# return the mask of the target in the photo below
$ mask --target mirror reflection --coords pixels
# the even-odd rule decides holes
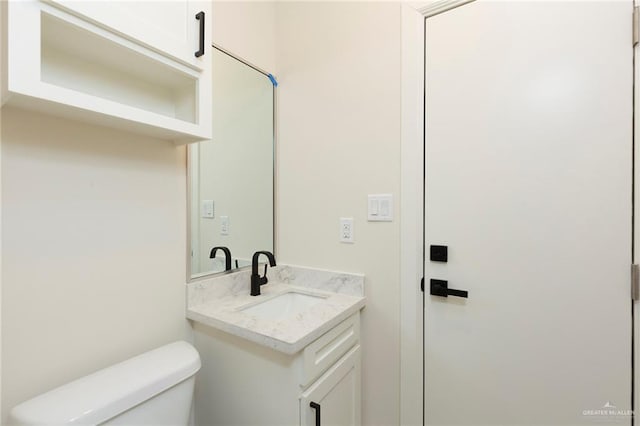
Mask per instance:
[[[213,140],[189,145],[190,240],[191,278],[249,265],[252,254],[259,250],[274,250],[274,206],[274,87],[267,73],[240,60],[219,48],[214,48],[213,53],[213,117],[214,127]]]

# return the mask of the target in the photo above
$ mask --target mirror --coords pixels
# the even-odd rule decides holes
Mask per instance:
[[[193,278],[225,271],[225,253],[218,249],[215,258],[209,258],[213,247],[224,246],[231,251],[231,269],[250,265],[253,252],[260,250],[274,251],[274,110],[275,88],[267,73],[247,63],[215,45],[212,57],[213,63],[213,140],[189,145],[188,157],[189,189],[189,229],[190,240],[189,247],[190,269],[189,276]]]

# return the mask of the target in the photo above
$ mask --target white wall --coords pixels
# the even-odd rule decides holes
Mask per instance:
[[[192,340],[191,330],[185,318],[186,186],[185,147],[176,148],[169,142],[18,110],[4,109],[2,115],[1,153],[2,159],[2,406],[5,417],[15,404],[71,380],[139,353],[178,339]]]
[[[398,217],[391,223],[366,222],[367,193],[393,193],[397,213],[399,204],[400,172],[400,4],[387,2],[282,2],[277,5],[277,57],[279,85],[279,155],[278,254],[281,262],[366,274],[367,305],[362,316],[363,376],[363,425],[393,425],[399,423],[400,375],[400,287],[399,256],[400,230]],[[341,244],[338,240],[338,220],[342,216],[355,218],[355,245]]]
[[[260,67],[266,71],[276,75],[276,45],[275,41],[276,15],[276,3],[272,1],[213,1],[213,42],[256,66]]]

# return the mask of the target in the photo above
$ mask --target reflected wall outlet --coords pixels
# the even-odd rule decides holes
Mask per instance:
[[[340,235],[339,233],[340,242],[350,243],[354,243],[354,222],[353,218],[340,218],[340,229],[339,227]]]
[[[221,216],[220,218],[221,222],[221,226],[220,231],[221,235],[229,235],[229,217],[227,216]]]

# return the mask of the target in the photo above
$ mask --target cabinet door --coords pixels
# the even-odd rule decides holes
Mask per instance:
[[[301,426],[351,426],[360,425],[361,417],[361,375],[360,346],[358,345],[338,361],[305,392],[300,396]],[[320,413],[320,423],[315,422],[318,409]],[[312,403],[317,407],[313,408]]]
[[[195,48],[183,48],[182,56],[199,61],[195,65],[141,41],[125,32],[126,22],[132,22],[134,11],[149,11],[151,16],[164,16],[170,28],[168,16],[178,2],[132,3],[102,1],[70,2],[61,0],[41,1],[0,1],[3,13],[0,27],[5,28],[2,52],[2,104],[9,102],[24,108],[41,110],[51,114],[105,125],[183,143],[187,143],[210,139],[212,133],[211,54],[195,58]],[[148,25],[136,25],[136,30],[142,35],[152,35],[152,31],[143,31]],[[111,20],[114,27],[106,25]]]
[[[211,60],[208,54],[211,48],[211,12],[210,2],[198,1],[179,1],[175,0],[163,1],[89,1],[67,0],[50,0],[52,4],[99,24],[110,30],[141,44],[201,69]],[[199,58],[195,56],[195,52],[199,50],[200,20],[196,19],[196,13],[205,12],[205,55]]]

